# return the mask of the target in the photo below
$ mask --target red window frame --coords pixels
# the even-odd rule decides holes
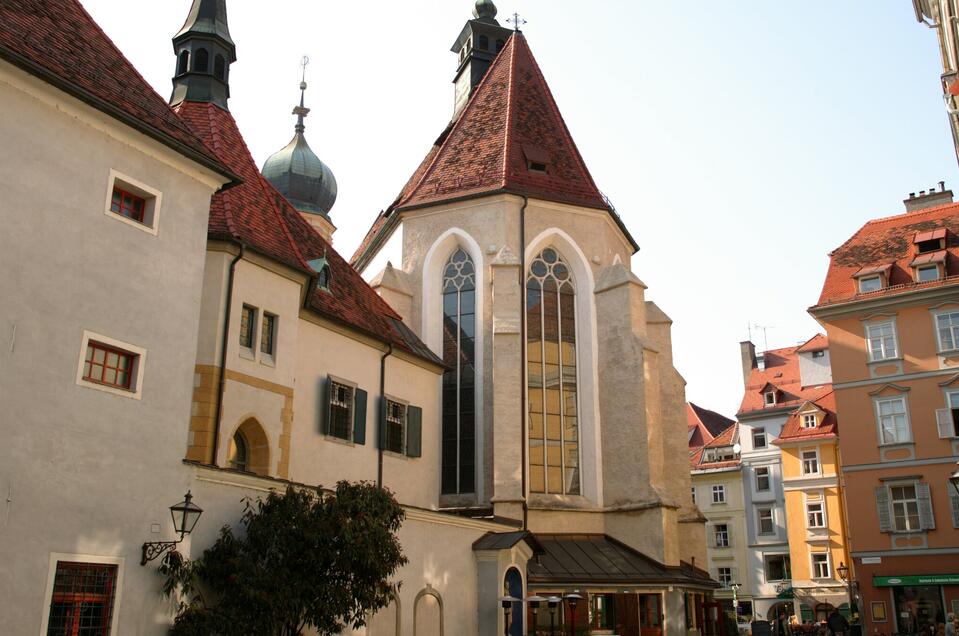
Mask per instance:
[[[87,346],[84,363],[83,380],[125,390],[131,390],[135,362],[139,356],[133,353],[92,340],[89,340]],[[96,351],[103,351],[102,361],[96,361]],[[110,364],[110,354],[117,355],[116,364]],[[111,371],[115,380],[111,381],[106,378]],[[120,367],[123,360],[127,361],[126,368]],[[125,382],[117,381],[124,374]]]
[[[106,636],[110,635],[114,606],[118,565],[59,561],[56,569],[48,619],[47,633],[59,636]],[[100,609],[99,616],[90,610]]]
[[[135,221],[143,223],[144,221],[146,206],[146,199],[133,193],[123,189],[118,186],[114,186],[111,201],[111,211],[115,213]]]

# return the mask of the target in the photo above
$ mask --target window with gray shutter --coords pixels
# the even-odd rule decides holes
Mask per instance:
[[[418,407],[410,406],[407,412],[407,456],[414,458],[422,457],[422,409]]]
[[[924,530],[935,530],[935,522],[929,484],[917,483],[915,487],[917,496],[920,520],[920,528]]]
[[[950,483],[947,487],[949,490],[949,494],[951,506],[953,525],[954,528],[959,528],[959,493]]]
[[[354,407],[353,442],[358,445],[365,445],[366,435],[367,404],[368,398],[368,393],[361,389],[355,389]]]
[[[890,510],[889,494],[886,486],[880,486],[875,489],[877,508],[880,530],[882,532],[892,532],[892,524]]]

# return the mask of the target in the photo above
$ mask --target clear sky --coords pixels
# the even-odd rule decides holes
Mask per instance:
[[[812,336],[819,328],[805,310],[817,301],[830,252],[870,218],[900,213],[904,196],[944,180],[957,189],[956,164],[940,93],[938,46],[934,32],[915,22],[910,0],[737,0],[603,0],[499,0],[500,19],[517,10],[529,21],[523,29],[596,182],[614,203],[642,248],[632,266],[649,288],[646,294],[672,317],[675,364],[686,379],[688,400],[731,416],[743,397],[738,345],[750,324],[764,325],[769,348],[789,346]],[[314,150],[336,173],[340,196],[331,216],[338,227],[334,246],[349,257],[376,215],[393,200],[451,116],[456,57],[449,49],[472,10],[471,0],[332,1],[302,0],[228,0],[231,30],[239,55],[231,76],[231,108],[259,165],[292,137],[301,55],[310,55],[307,135]],[[168,97],[175,63],[170,38],[181,27],[191,1],[133,2],[126,0],[82,0],[85,6],[154,87]],[[764,349],[763,330],[753,330],[754,342]]]

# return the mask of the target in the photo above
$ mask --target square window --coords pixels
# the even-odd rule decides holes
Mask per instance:
[[[407,408],[404,404],[387,399],[386,418],[386,429],[385,450],[396,453],[401,454],[405,453],[405,433],[407,414]]]
[[[760,492],[770,491],[770,471],[768,467],[758,467],[755,469],[756,479],[756,490]]]
[[[767,440],[766,433],[764,428],[758,428],[753,430],[752,436],[753,444],[753,448],[756,449],[767,448]]]
[[[776,555],[766,555],[764,559],[766,582],[777,582],[791,579],[791,567],[789,555],[778,554]]]
[[[895,328],[895,324],[891,321],[868,325],[866,326],[866,336],[870,361],[878,361],[897,358],[898,354]]]
[[[859,279],[859,289],[860,293],[867,293],[876,291],[882,288],[882,280],[880,276],[872,276]]]
[[[809,429],[817,427],[817,418],[816,414],[810,413],[803,415],[803,427]]]
[[[717,504],[721,503],[725,503],[726,499],[725,486],[723,485],[712,485],[712,503]]]
[[[820,470],[819,462],[818,451],[814,450],[802,451],[801,455],[802,463],[802,470],[804,475],[819,474]]]
[[[771,508],[759,508],[757,511],[758,534],[763,535],[771,535],[775,534],[775,529],[773,511]]]
[[[47,633],[67,636],[94,635],[106,635],[110,633],[112,624],[118,567],[114,565],[57,561],[47,623]]]
[[[254,348],[257,319],[257,308],[244,304],[242,308],[239,338],[239,343],[241,347],[251,352]]]
[[[904,396],[895,398],[876,400],[877,423],[879,430],[879,439],[881,445],[910,442],[910,435],[909,424],[906,411],[906,404]]]
[[[95,341],[89,340],[87,346],[83,369],[82,380],[94,383],[125,390],[130,390],[138,356],[133,353]]]
[[[717,570],[717,579],[720,584],[724,587],[729,588],[732,584],[732,572],[731,568],[727,567],[719,567]]]
[[[818,501],[808,501],[806,505],[807,519],[807,528],[825,528],[825,515],[823,502],[820,500]]]
[[[272,314],[264,312],[261,328],[260,347],[260,351],[264,354],[271,356],[275,355],[274,344],[276,332],[277,317]]]
[[[825,357],[825,351],[823,350],[819,350],[817,351],[813,351],[812,353],[812,357],[815,358],[821,358]]]
[[[330,381],[330,414],[328,430],[328,435],[346,440],[352,439],[352,425],[355,388],[335,381]]]
[[[777,400],[775,391],[771,391],[764,393],[764,404],[767,406],[772,406],[776,405]]]
[[[950,312],[936,315],[937,334],[940,351],[953,351],[959,348],[959,312]]]
[[[813,577],[817,579],[827,579],[831,578],[831,571],[828,553],[815,553],[811,554],[812,562]]]
[[[107,199],[104,212],[110,217],[147,232],[156,235],[158,227],[158,221],[162,196],[160,192],[131,178],[111,170],[108,182]]]
[[[924,282],[937,280],[940,278],[938,265],[932,265],[930,266],[922,266],[917,268],[916,277],[918,282]]]
[[[921,529],[917,494],[915,485],[890,486],[890,496],[892,507],[894,527],[897,532],[907,532],[916,531]]]
[[[721,548],[729,547],[729,539],[728,524],[718,524],[714,526],[714,547]]]

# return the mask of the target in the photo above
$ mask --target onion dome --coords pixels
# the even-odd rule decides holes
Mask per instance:
[[[320,215],[328,220],[330,211],[334,205],[337,197],[337,183],[331,170],[318,157],[309,146],[304,134],[305,129],[304,120],[311,110],[304,106],[305,92],[307,85],[305,81],[300,83],[301,94],[300,105],[292,111],[298,117],[294,136],[287,146],[277,152],[267,159],[262,168],[262,175],[300,212]]]
[[[493,1],[491,0],[477,0],[475,6],[473,14],[474,14],[475,18],[483,20],[494,20],[498,11]]]

